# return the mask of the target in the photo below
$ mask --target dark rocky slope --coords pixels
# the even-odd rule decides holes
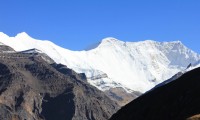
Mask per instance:
[[[108,90],[104,91],[109,98],[114,101],[118,103],[119,106],[123,106],[127,104],[138,97],[138,96],[142,95],[142,93],[135,91],[134,91],[130,93],[128,93],[125,89],[120,87],[115,87],[117,88],[111,88]]]
[[[195,120],[199,119],[200,109],[200,68],[198,68],[184,74],[177,79],[165,85],[157,87],[128,104],[117,112],[117,113],[112,116],[110,120],[182,120],[186,119],[191,120]]]
[[[76,74],[73,70],[69,69],[65,66],[56,64],[55,63],[50,65],[41,55],[37,54],[11,53],[0,53],[0,120],[44,120],[42,119],[49,120],[103,120],[107,119],[115,112],[119,109],[118,105],[111,100],[102,92],[85,82],[85,78],[84,74]]]
[[[6,52],[6,53],[10,52],[14,52],[16,51],[12,48],[6,45],[4,45],[4,44],[0,42],[0,53],[2,53]]]

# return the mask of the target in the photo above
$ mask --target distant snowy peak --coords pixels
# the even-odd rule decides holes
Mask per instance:
[[[160,48],[164,46],[164,48],[168,48],[170,49],[174,47],[175,45],[177,48],[181,48],[185,47],[186,48],[182,43],[182,42],[178,40],[179,41],[164,42],[160,42],[152,40],[147,40],[136,42],[125,42],[112,37],[108,37],[103,39],[101,39],[103,40],[99,42],[96,46],[96,48],[101,47],[116,46],[131,47],[131,45],[134,45],[134,47],[137,46],[144,46],[149,48],[156,47],[159,49],[160,46]]]
[[[4,33],[2,32],[0,32],[0,39],[4,39],[15,38],[30,38],[28,39],[32,38],[25,32],[18,33],[16,36],[10,37]]]
[[[87,50],[97,49],[98,48],[111,47],[114,45],[121,44],[119,43],[124,43],[124,42],[112,37],[108,37],[101,40],[101,41],[93,45],[88,49]]]
[[[108,37],[103,39],[102,38],[101,44],[106,44],[110,43],[113,44],[114,43],[119,42],[121,41],[113,37]]]
[[[20,32],[22,33],[19,33],[14,37],[19,38],[32,38],[25,32]]]
[[[170,60],[170,64],[173,65],[181,64],[181,65],[186,67],[186,63],[195,62],[200,58],[199,54],[195,53],[195,52],[188,48],[180,41],[163,42],[159,42],[151,40],[148,40],[136,42],[124,42],[117,39],[115,38],[110,37],[103,39],[100,43],[96,48],[103,48],[116,49],[118,50],[122,48],[127,50],[128,48],[131,52],[134,48],[135,49],[139,52],[144,53],[148,52],[153,54],[156,52],[162,55],[162,54]],[[184,60],[186,57],[186,62],[184,62]]]

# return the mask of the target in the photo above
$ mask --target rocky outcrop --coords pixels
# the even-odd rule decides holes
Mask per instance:
[[[108,96],[109,97],[114,101],[118,103],[119,106],[123,106],[127,104],[141,95],[142,95],[142,93],[134,91],[132,92],[127,92],[124,88],[118,87],[114,88],[110,88],[110,89],[105,91],[105,92]]]
[[[119,106],[123,106],[135,99],[142,94],[142,93],[135,91],[129,89],[124,87],[120,84],[116,83],[110,79],[106,73],[101,72],[101,74],[93,74],[93,76],[89,77],[88,76],[86,80],[90,82],[88,83],[92,83],[96,85],[93,85],[97,87],[101,90],[112,100],[118,103]]]
[[[90,77],[87,79],[96,80],[97,79],[108,78],[107,74],[105,73],[101,74],[99,74],[95,76]]]
[[[51,59],[48,55],[37,49],[33,48],[34,49],[30,49],[18,52],[17,53],[25,54],[29,56],[39,56],[40,57],[48,63],[51,64],[55,63],[53,62],[55,61]]]
[[[200,98],[200,77],[199,72],[200,74],[200,68],[197,68],[193,70],[188,72],[180,76],[177,74],[178,75],[177,79],[161,85],[162,86],[157,86],[157,87],[136,99],[131,102],[121,109],[115,114],[112,116],[110,120],[187,120],[185,119],[191,120],[195,120],[199,119],[200,107],[200,102],[199,104]]]
[[[55,64],[50,64],[47,62],[39,55],[23,53],[1,53],[0,56],[0,119],[5,120],[25,120],[23,119],[32,120],[103,120],[107,119],[120,108],[118,105],[107,97],[104,93],[98,90],[94,87],[90,85],[86,82],[84,74],[78,74],[65,66],[54,63]]]
[[[64,74],[70,75],[70,76],[75,78],[79,80],[83,80],[86,81],[87,79],[85,74],[83,73],[77,73],[71,69],[69,69],[66,65],[53,63],[53,64],[50,65],[53,66],[55,69]]]
[[[0,53],[5,53],[14,52],[16,51],[12,48],[8,46],[3,44],[3,43],[0,42]]]

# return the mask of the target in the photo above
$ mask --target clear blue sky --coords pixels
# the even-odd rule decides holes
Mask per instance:
[[[73,50],[81,50],[94,43],[106,37],[114,37],[126,41],[139,41],[149,39],[160,41],[167,41],[180,40],[187,46],[200,54],[200,0],[0,0],[0,31],[5,33],[10,36],[14,36],[20,32],[25,32],[34,38],[50,40],[55,43],[63,47]]]

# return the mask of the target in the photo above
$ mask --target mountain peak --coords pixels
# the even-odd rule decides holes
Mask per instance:
[[[87,48],[87,50],[89,50],[94,49],[99,47],[108,46],[120,43],[121,42],[123,42],[113,37],[107,37],[103,39],[99,42],[94,44]]]
[[[121,41],[113,37],[108,37],[106,38],[102,39],[101,43],[107,43],[110,42],[108,43],[114,42]]]
[[[15,37],[24,38],[32,38],[25,32],[20,32],[22,33],[18,33]]]
[[[108,37],[103,39],[102,40],[99,44],[98,46],[101,46],[99,45],[103,46],[107,46],[110,45],[108,46],[112,45],[116,45],[121,43],[125,43],[124,42],[115,38],[112,37]]]

